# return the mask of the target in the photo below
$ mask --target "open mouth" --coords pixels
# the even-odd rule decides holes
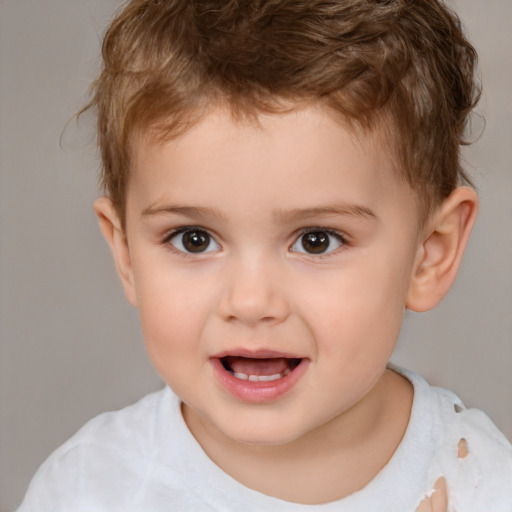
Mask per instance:
[[[253,352],[242,349],[237,349],[233,353],[226,352],[213,355],[210,359],[214,374],[219,385],[226,391],[239,400],[248,403],[272,403],[289,393],[303,378],[307,371],[311,361],[306,357],[298,357],[294,354],[289,354],[265,350]]]
[[[238,356],[228,356],[221,357],[220,361],[224,369],[237,379],[242,381],[261,382],[270,382],[278,380],[290,374],[301,363],[302,359],[298,358],[276,357],[258,358]]]

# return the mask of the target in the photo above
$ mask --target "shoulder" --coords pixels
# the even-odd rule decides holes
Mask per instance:
[[[443,442],[438,449],[437,457],[439,467],[445,473],[453,511],[476,512],[512,512],[512,446],[485,413],[476,409],[461,409],[443,418],[444,436],[442,436]]]
[[[433,481],[442,476],[446,479],[449,494],[450,512],[512,512],[512,446],[487,415],[478,409],[466,408],[458,397],[448,390],[429,386],[423,381],[423,390],[426,401],[430,403],[430,409],[434,415],[433,425],[432,462],[430,468],[429,480]],[[418,376],[413,375],[412,380],[416,390]]]
[[[67,510],[66,506],[72,506],[76,512],[75,504],[79,504],[81,510],[117,510],[116,505],[110,509],[99,508],[99,503],[117,503],[120,496],[128,496],[135,490],[134,483],[143,481],[156,447],[156,434],[165,410],[172,411],[175,396],[167,389],[148,395],[136,403],[121,410],[102,414],[89,421],[71,438],[53,453],[38,470],[31,483],[19,512]]]
[[[54,453],[53,457],[64,457],[71,452],[82,451],[84,455],[88,452],[95,453],[92,448],[96,448],[98,455],[106,449],[111,457],[115,453],[121,455],[145,450],[154,440],[155,426],[160,421],[161,411],[166,407],[173,408],[168,402],[175,398],[167,387],[161,390],[147,395],[135,403],[122,409],[103,413],[90,420],[72,437]]]

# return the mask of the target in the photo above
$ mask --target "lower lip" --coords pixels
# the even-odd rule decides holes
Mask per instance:
[[[289,392],[299,381],[306,371],[309,365],[309,361],[305,359],[301,360],[300,364],[287,375],[274,381],[266,382],[255,382],[239,379],[226,370],[218,358],[213,358],[209,360],[214,370],[215,377],[222,387],[235,397],[245,402],[258,403],[269,402],[277,400]]]

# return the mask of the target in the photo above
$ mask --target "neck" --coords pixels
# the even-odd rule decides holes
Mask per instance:
[[[284,500],[305,504],[320,504],[343,498],[362,488],[371,481],[390,459],[398,446],[406,430],[411,410],[413,393],[410,382],[388,369],[368,394],[349,410],[293,441],[282,445],[268,446],[243,444],[229,438],[209,424],[187,407],[183,406],[183,414],[189,428],[208,456],[224,471],[247,487]]]

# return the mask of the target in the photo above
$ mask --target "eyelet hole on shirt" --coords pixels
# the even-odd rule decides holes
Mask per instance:
[[[458,459],[462,459],[466,458],[469,453],[469,446],[467,441],[465,438],[461,438],[458,444]]]

